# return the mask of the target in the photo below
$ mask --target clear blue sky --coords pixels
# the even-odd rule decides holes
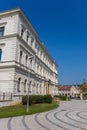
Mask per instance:
[[[18,7],[22,8],[22,9],[31,22],[33,26],[36,30],[38,34],[41,41],[44,42],[50,53],[55,60],[59,66],[58,70],[59,76],[59,84],[75,84],[82,83],[82,82],[84,78],[87,82],[87,0],[1,0],[0,3],[0,11],[8,10],[9,9]]]

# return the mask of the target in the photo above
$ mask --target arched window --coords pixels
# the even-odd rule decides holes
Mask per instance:
[[[33,92],[32,91],[32,81],[30,81],[29,84],[29,93]]]
[[[36,90],[36,94],[38,94],[38,85],[37,83]]]
[[[42,92],[42,86],[40,84],[40,95]]]
[[[26,92],[27,80],[25,80],[24,83],[24,92]]]
[[[2,58],[2,49],[0,49],[0,62]]]
[[[21,78],[19,78],[18,81],[17,91],[20,92],[21,84]]]

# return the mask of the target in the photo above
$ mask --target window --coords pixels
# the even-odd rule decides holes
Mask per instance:
[[[24,85],[24,92],[26,92],[26,90],[27,80],[25,80]]]
[[[2,49],[0,49],[0,62],[2,58]]]
[[[35,38],[31,37],[31,48],[33,45],[34,39]]]
[[[32,36],[31,38],[31,43],[35,42],[34,41],[34,38]]]
[[[37,44],[35,44],[35,49],[37,49]]]
[[[37,43],[35,43],[35,50],[37,53]]]
[[[30,85],[29,89],[29,93],[33,92],[32,91],[32,87],[31,84],[32,86],[32,81],[30,81],[29,84]]]
[[[4,27],[0,27],[0,36],[3,36],[4,34]]]
[[[42,50],[41,52],[41,59],[42,57]]]
[[[18,84],[17,91],[20,92],[21,80],[21,78],[18,79]]]
[[[20,55],[19,62],[22,63],[22,53],[23,55],[22,51],[20,51]]]
[[[41,84],[40,87],[40,93],[41,95],[42,88]]]
[[[23,38],[25,30],[25,28],[22,24],[21,29],[21,37]]]
[[[28,42],[30,35],[31,34],[27,33],[27,42]]]
[[[27,41],[28,43],[29,36],[28,34],[27,37]]]
[[[38,55],[40,50],[38,46],[37,51]]]
[[[37,83],[36,90],[36,94],[38,94],[38,85]]]
[[[32,70],[32,59],[30,59],[30,67]]]
[[[37,63],[37,72],[39,72],[39,65]]]
[[[21,35],[23,38],[24,31],[23,27],[21,30]]]
[[[26,54],[26,65],[27,67],[28,56]]]

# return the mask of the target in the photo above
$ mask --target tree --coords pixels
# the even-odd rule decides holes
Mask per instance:
[[[80,86],[82,91],[85,92],[87,92],[87,83],[86,82],[82,82],[84,83]]]

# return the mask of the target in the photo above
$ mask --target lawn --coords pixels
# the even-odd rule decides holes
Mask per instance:
[[[52,102],[52,104],[35,104],[30,106],[29,108],[29,112],[27,114],[26,110],[26,106],[20,104],[20,105],[13,106],[3,107],[0,108],[0,118],[11,117],[25,115],[33,114],[47,111],[51,110],[58,107],[58,103],[56,102]]]

